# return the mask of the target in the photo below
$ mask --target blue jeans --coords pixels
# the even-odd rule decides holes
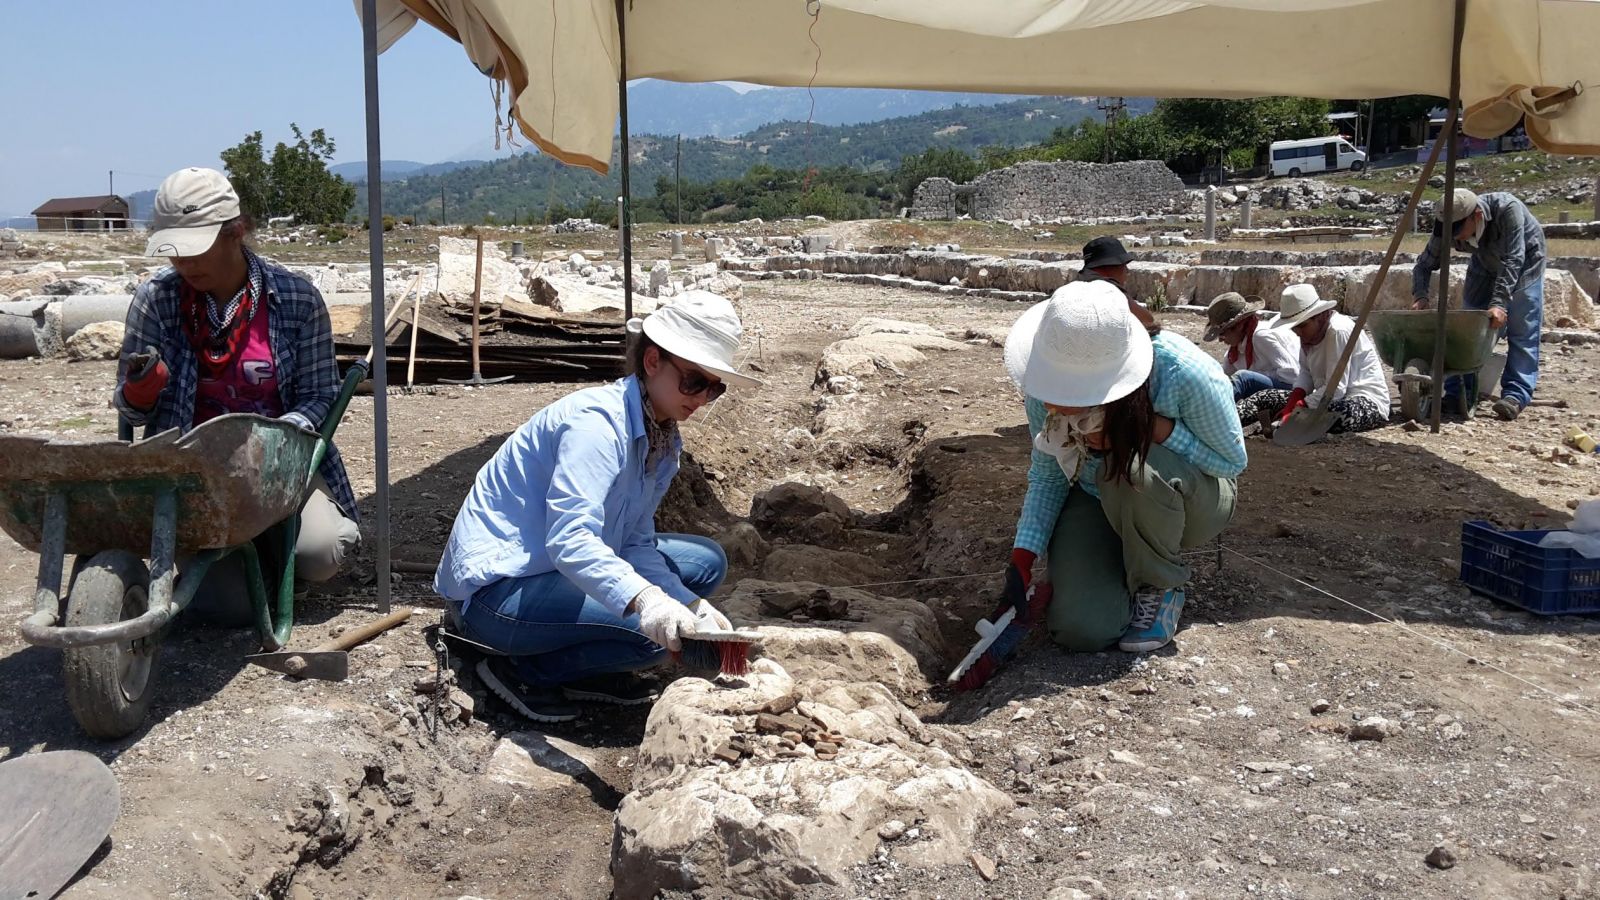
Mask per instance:
[[[1236,403],[1259,391],[1268,389],[1291,390],[1293,386],[1285,382],[1278,381],[1260,373],[1249,370],[1239,370],[1231,376],[1233,387],[1234,399]]]
[[[635,671],[657,665],[665,659],[668,652],[639,632],[637,615],[622,616],[590,597],[558,571],[531,576],[503,579],[478,589],[464,615],[455,603],[451,603],[468,637],[511,656],[519,674],[529,685],[554,686],[601,674]],[[721,583],[727,571],[727,560],[720,546],[708,538],[682,534],[660,534],[656,545],[670,570],[679,576],[686,588],[702,598],[713,593]]]
[[[1523,286],[1513,293],[1507,308],[1507,323],[1503,331],[1508,344],[1506,365],[1501,377],[1500,396],[1516,399],[1524,408],[1532,398],[1538,379],[1540,341],[1543,310],[1543,287],[1544,261],[1540,260],[1534,268],[1522,274]],[[1487,309],[1492,295],[1493,275],[1473,257],[1469,265],[1463,293],[1463,307],[1467,309]]]

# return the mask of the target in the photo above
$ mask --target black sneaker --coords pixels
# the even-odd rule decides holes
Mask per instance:
[[[1524,408],[1522,403],[1513,397],[1501,397],[1494,402],[1492,408],[1497,417],[1506,421],[1514,421],[1520,414]]]
[[[562,692],[567,699],[589,701],[614,705],[631,706],[652,703],[659,695],[659,690],[653,682],[632,673],[602,674],[562,685]]]
[[[571,721],[577,718],[579,711],[577,707],[566,700],[559,688],[526,686],[513,670],[505,657],[488,657],[481,660],[474,669],[477,677],[488,690],[522,716],[536,722],[554,723]]]

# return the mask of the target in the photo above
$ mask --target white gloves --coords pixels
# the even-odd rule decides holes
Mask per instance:
[[[696,618],[694,612],[657,586],[651,586],[640,592],[632,602],[639,616],[641,632],[653,642],[670,651],[676,652],[681,650],[681,638],[692,636],[696,628]]]
[[[281,421],[289,422],[294,424],[302,429],[309,431],[316,432],[318,429],[314,427],[308,418],[301,413],[292,411],[279,417]]]
[[[630,604],[639,615],[641,632],[652,641],[670,651],[680,651],[682,638],[691,638],[700,630],[732,630],[732,623],[705,599],[697,599],[693,604],[685,605],[669,595],[659,587],[651,586],[640,592]]]
[[[697,619],[697,625],[700,630],[713,631],[734,631],[731,621],[724,615],[717,610],[706,600],[702,598],[697,600],[688,607]]]

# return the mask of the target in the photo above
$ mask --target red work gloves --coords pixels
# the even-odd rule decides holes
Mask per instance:
[[[1306,392],[1302,389],[1296,388],[1290,394],[1277,423],[1280,426],[1286,423],[1292,414],[1298,409],[1306,407]]]
[[[126,377],[122,389],[124,399],[131,406],[143,412],[154,408],[161,393],[169,379],[169,371],[155,346],[146,345],[145,351],[129,357]]]

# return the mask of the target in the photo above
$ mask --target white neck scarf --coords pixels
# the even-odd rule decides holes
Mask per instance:
[[[1071,415],[1048,412],[1044,426],[1034,439],[1034,447],[1038,451],[1055,457],[1070,481],[1076,479],[1086,452],[1089,448],[1085,441],[1087,435],[1096,433],[1104,429],[1104,407],[1095,407],[1085,412]]]

